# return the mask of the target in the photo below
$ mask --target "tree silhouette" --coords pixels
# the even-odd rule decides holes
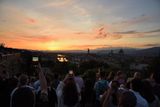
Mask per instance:
[[[1,49],[5,48],[5,44],[4,43],[0,43],[0,47]]]

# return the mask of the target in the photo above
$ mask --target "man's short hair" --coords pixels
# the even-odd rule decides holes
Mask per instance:
[[[26,85],[28,81],[28,76],[24,74],[23,74],[19,77],[19,81],[20,85]]]

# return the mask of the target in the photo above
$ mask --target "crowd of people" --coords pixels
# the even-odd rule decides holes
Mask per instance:
[[[71,70],[68,72],[63,80],[59,80],[57,73],[54,77],[54,81],[48,76],[43,72],[40,64],[37,64],[36,70],[38,74],[37,78],[30,78],[28,75],[24,74],[9,77],[7,72],[1,66],[0,71],[0,106],[3,107],[160,107],[160,84],[156,82],[154,73],[152,73],[150,77],[143,79],[140,72],[135,72],[132,78],[128,78],[124,72],[120,71],[115,72],[111,72],[106,76],[105,72],[101,71],[97,72],[96,77],[94,81],[89,78],[83,78],[76,73],[76,72]]]

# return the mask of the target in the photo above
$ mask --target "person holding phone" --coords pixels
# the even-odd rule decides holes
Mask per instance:
[[[96,93],[96,104],[95,102],[96,106],[97,107],[101,107],[100,101],[102,96],[107,88],[108,88],[108,82],[105,78],[105,71],[100,71],[99,74],[100,77],[98,81],[95,82],[94,89]]]
[[[69,73],[65,76],[64,80],[60,82],[56,90],[58,99],[58,107],[78,107],[80,99],[80,89],[77,83],[75,82],[74,77],[73,71],[69,71]]]

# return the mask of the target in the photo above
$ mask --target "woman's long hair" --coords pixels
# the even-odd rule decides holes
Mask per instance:
[[[154,93],[153,93],[151,84],[150,83],[148,80],[143,80],[142,83],[142,89],[140,94],[149,102],[147,103],[152,103],[155,99]]]
[[[68,78],[68,80],[67,80],[63,89],[63,97],[64,105],[70,106],[74,106],[78,101],[78,92],[76,84],[74,80],[74,78]]]

